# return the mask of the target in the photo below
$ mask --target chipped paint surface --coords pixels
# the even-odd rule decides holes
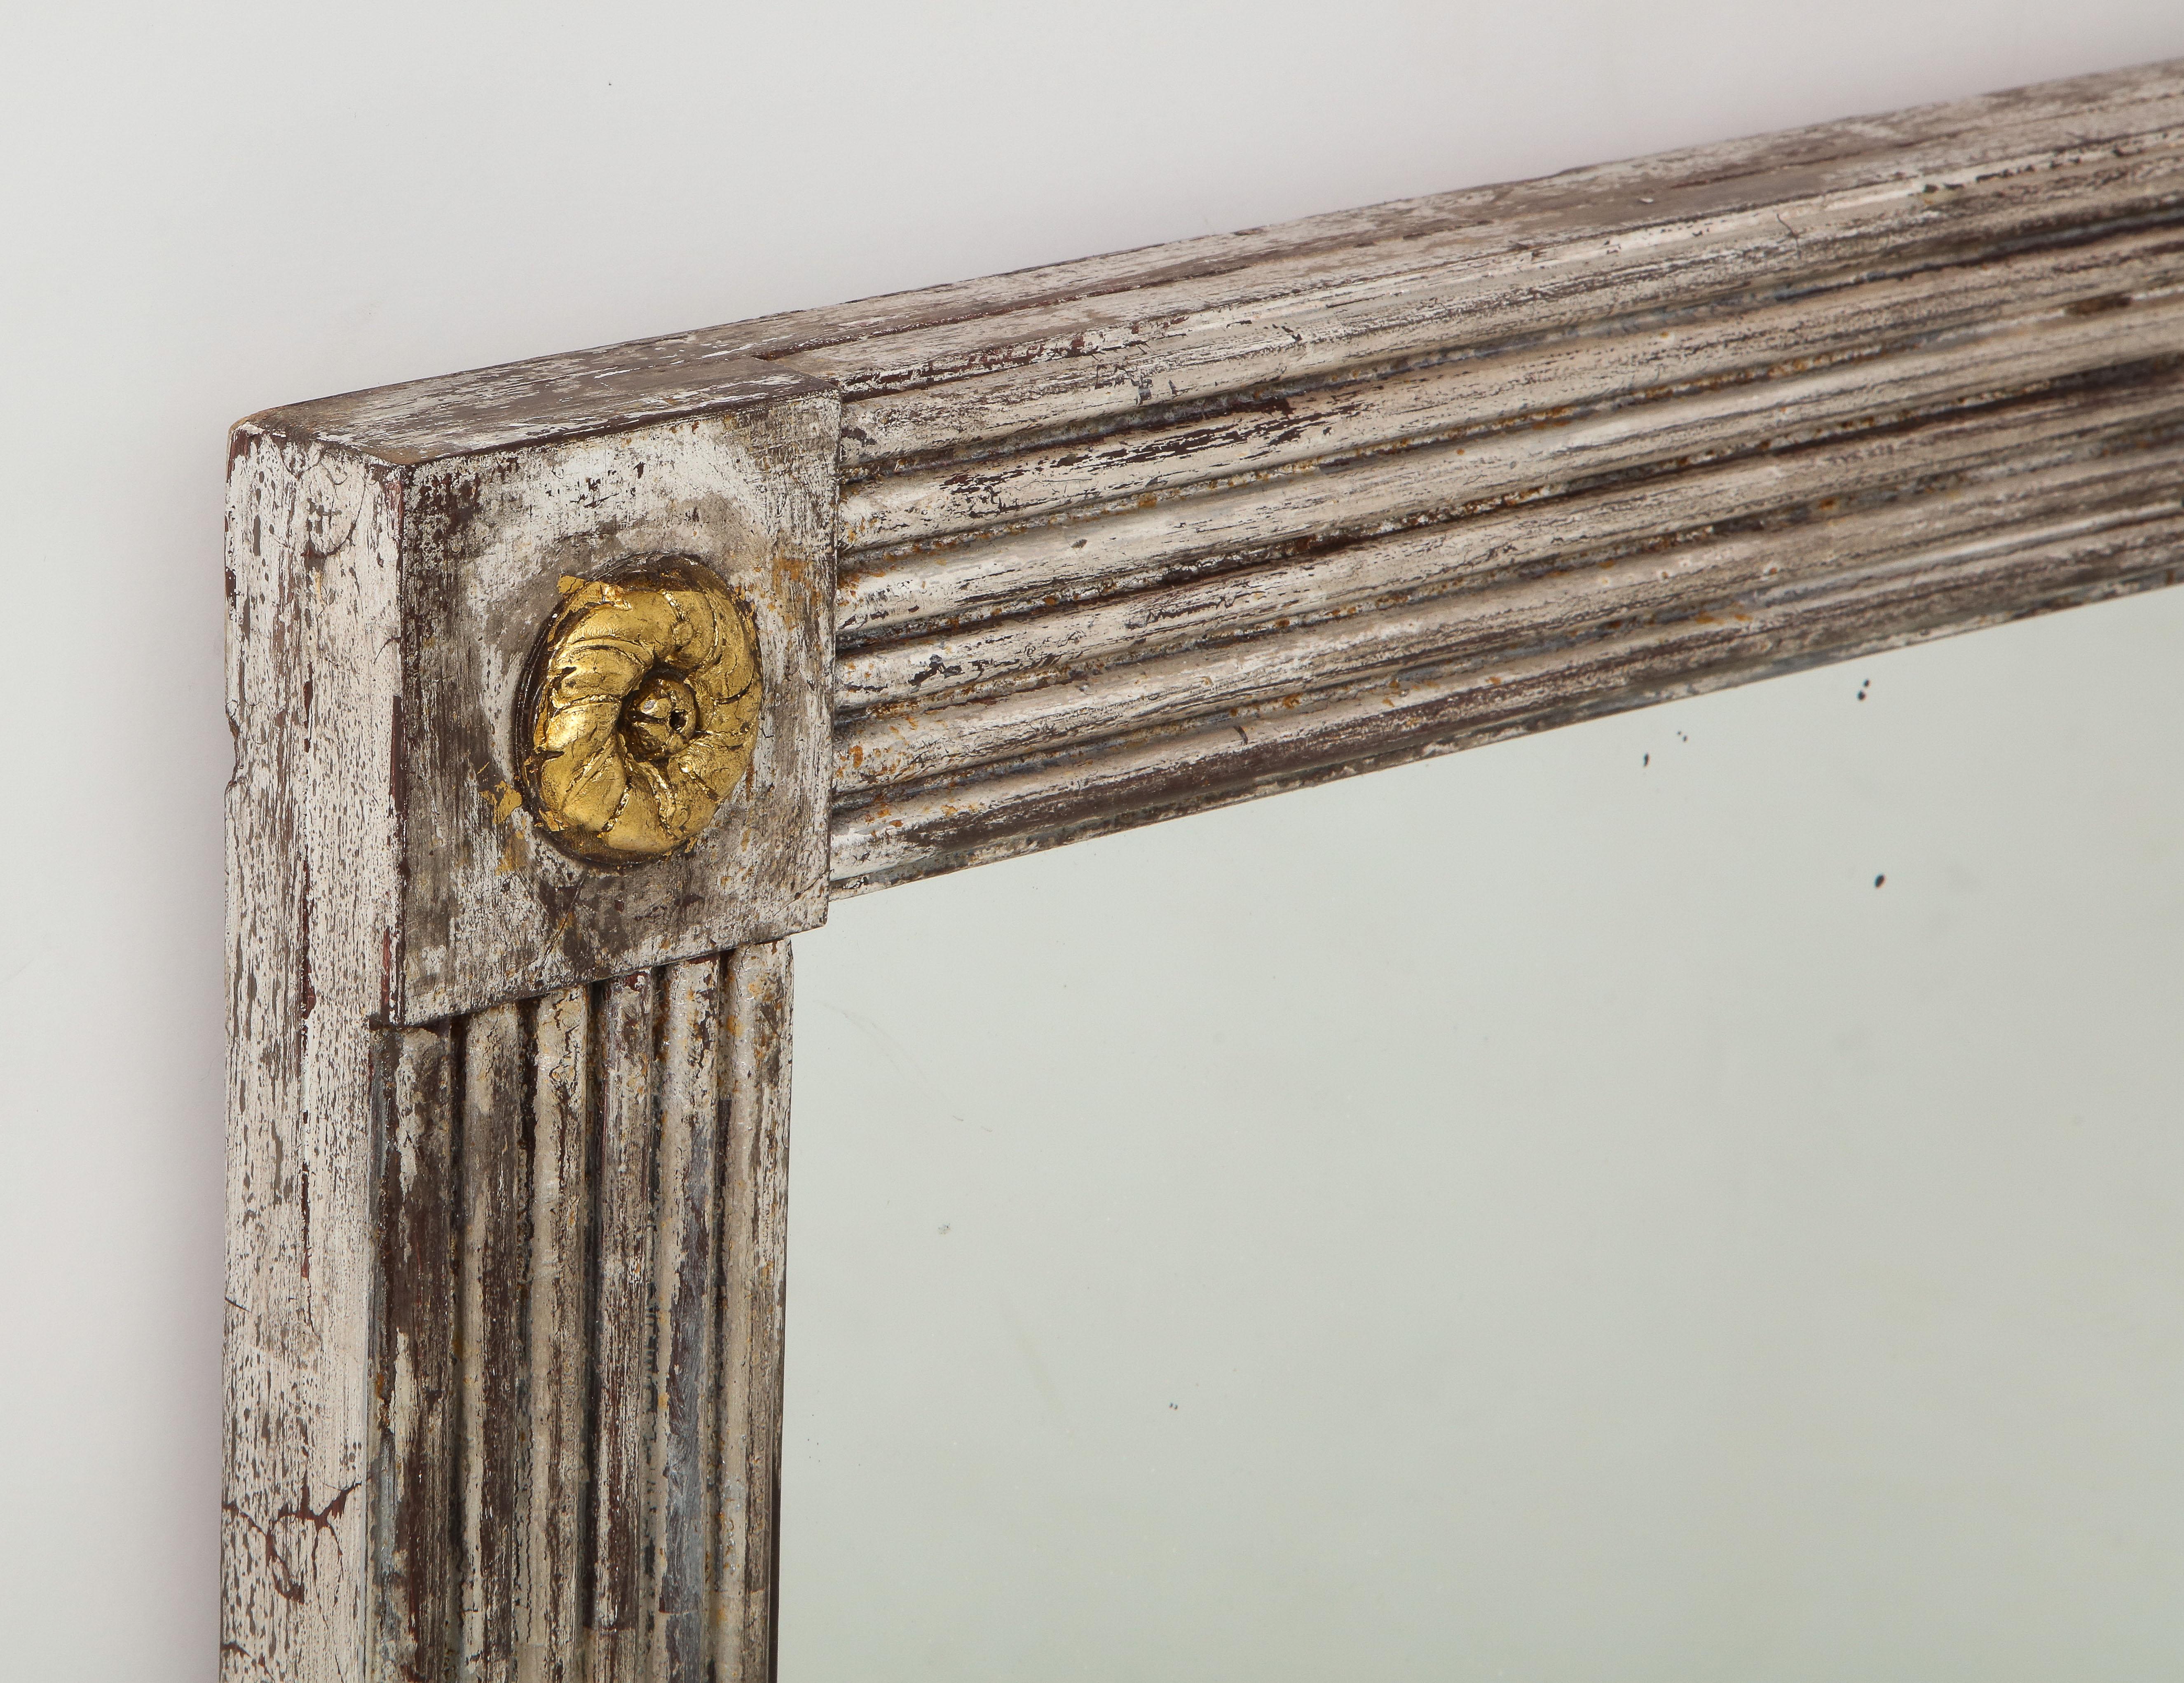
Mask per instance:
[[[773,1621],[788,1060],[788,953],[775,943],[506,1006],[391,1038],[376,1347],[369,1624],[383,1676],[511,1683],[702,1683],[767,1677]],[[310,1523],[330,1527],[347,1512],[340,1496]]]
[[[773,1651],[790,933],[848,893],[1829,660],[2178,579],[2184,506],[2184,66],[2171,64],[302,404],[235,430],[229,480],[230,1242],[222,1675],[231,1680],[763,1680]],[[607,602],[619,571],[649,557],[690,557],[749,618],[760,697],[743,788],[657,860],[617,867],[571,855],[523,795],[533,718],[518,703],[542,626]],[[615,698],[636,761],[687,749],[699,691],[676,662]]]

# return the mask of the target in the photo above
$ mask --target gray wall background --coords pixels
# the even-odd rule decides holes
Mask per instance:
[[[802,943],[783,1677],[1188,1676],[2157,1675],[2178,1658],[2175,1085],[2177,605],[2148,600],[1580,731],[852,903]],[[276,402],[2184,53],[2172,0],[1845,0],[1833,6],[1355,4],[150,6],[24,8],[0,56],[0,465],[12,716],[0,859],[0,1669],[30,1679],[208,1680],[214,1670],[220,1197],[220,479],[226,424]]]

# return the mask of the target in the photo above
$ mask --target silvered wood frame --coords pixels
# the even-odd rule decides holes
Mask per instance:
[[[755,1679],[772,1669],[789,935],[822,921],[829,898],[1613,711],[2176,580],[2184,506],[2184,66],[2173,64],[301,404],[241,423],[231,449],[230,1301],[224,1677]],[[697,846],[658,865],[592,872],[552,846],[520,794],[517,678],[561,583],[658,553],[701,560],[754,611],[769,698],[747,790]]]

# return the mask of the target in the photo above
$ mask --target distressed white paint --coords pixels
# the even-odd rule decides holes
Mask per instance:
[[[238,428],[231,482],[232,956],[228,1676],[759,1680],[771,1663],[779,1421],[788,995],[784,934],[822,917],[828,888],[858,889],[2173,578],[2184,528],[2178,327],[2184,295],[2184,70],[2171,65],[323,401]],[[749,802],[678,860],[601,873],[541,846],[513,797],[514,684],[563,575],[664,549],[721,569],[755,608],[769,701]],[[834,550],[844,546],[841,662],[833,662]]]

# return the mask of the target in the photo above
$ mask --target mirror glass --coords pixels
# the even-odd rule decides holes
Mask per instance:
[[[2184,1011],[2184,592],[2159,592],[1646,710],[836,904],[828,928],[799,940],[781,1654],[783,1679],[1662,1679],[2027,1678],[2167,1675],[2184,1645],[2184,1087],[2176,1038]]]

